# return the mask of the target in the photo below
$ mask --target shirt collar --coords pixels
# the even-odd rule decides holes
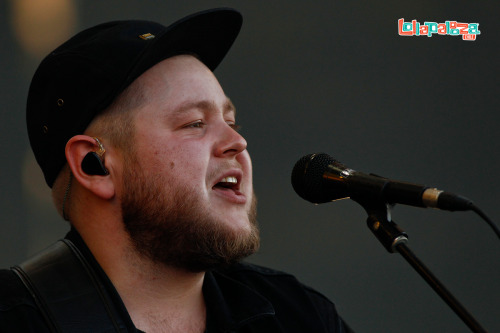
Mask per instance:
[[[212,330],[219,332],[224,332],[237,329],[249,323],[262,318],[275,315],[274,309],[271,303],[261,295],[240,282],[231,278],[224,274],[218,271],[206,272],[203,288],[203,292],[207,308],[207,332],[212,332]]]
[[[123,321],[121,325],[125,325],[127,332],[141,332],[135,326],[122,300],[114,286],[91,252],[78,232],[73,226],[65,238],[70,240],[80,251],[99,278],[99,283],[103,286],[107,293],[107,295],[114,305],[114,313]]]

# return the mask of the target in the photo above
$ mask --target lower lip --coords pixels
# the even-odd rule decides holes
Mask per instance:
[[[216,194],[233,203],[240,204],[245,204],[246,202],[246,196],[241,192],[237,190],[230,189],[228,188],[214,187],[213,190]]]

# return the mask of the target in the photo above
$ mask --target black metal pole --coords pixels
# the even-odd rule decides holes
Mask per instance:
[[[431,272],[414,254],[405,244],[402,243],[395,246],[396,249],[418,273],[431,287],[462,320],[473,332],[487,332],[475,319]]]
[[[389,253],[399,252],[418,273],[445,302],[462,320],[473,332],[480,333],[487,332],[460,303],[415,255],[407,246],[407,235],[391,218],[390,214],[391,206],[383,202],[375,202],[371,200],[365,200],[357,199],[356,201],[364,207],[368,214],[367,225],[386,249]]]

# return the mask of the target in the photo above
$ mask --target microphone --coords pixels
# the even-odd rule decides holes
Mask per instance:
[[[428,207],[452,211],[467,210],[473,210],[474,204],[467,198],[426,186],[405,182],[397,181],[371,174],[365,174],[348,168],[325,153],[316,153],[304,156],[295,164],[291,178],[293,187],[297,194],[304,199],[316,204],[329,202],[346,198],[350,198],[356,201],[371,200],[378,200],[390,204],[402,204],[419,207]]]

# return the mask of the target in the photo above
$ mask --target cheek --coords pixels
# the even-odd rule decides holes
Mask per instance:
[[[192,188],[200,186],[200,182],[205,182],[205,178],[207,167],[206,159],[201,151],[192,145],[179,145],[176,147],[159,147],[151,152],[152,158],[149,164],[144,166],[149,172],[163,175],[170,182],[180,184]]]
[[[165,137],[160,138],[156,137],[155,139],[149,140],[147,145],[145,145],[143,150],[137,154],[138,158],[142,158],[141,165],[150,172],[159,173],[163,173],[177,169],[180,167],[179,157],[185,154],[184,149],[177,149],[167,143],[172,141],[171,138]]]
[[[188,187],[192,190],[204,185],[210,153],[209,145],[204,141],[179,138],[179,134],[166,133],[161,131],[151,130],[138,139],[141,149],[137,153],[137,158],[141,160],[141,166],[143,171],[146,175],[153,176],[157,175],[162,177],[167,183],[176,186],[183,186]]]

